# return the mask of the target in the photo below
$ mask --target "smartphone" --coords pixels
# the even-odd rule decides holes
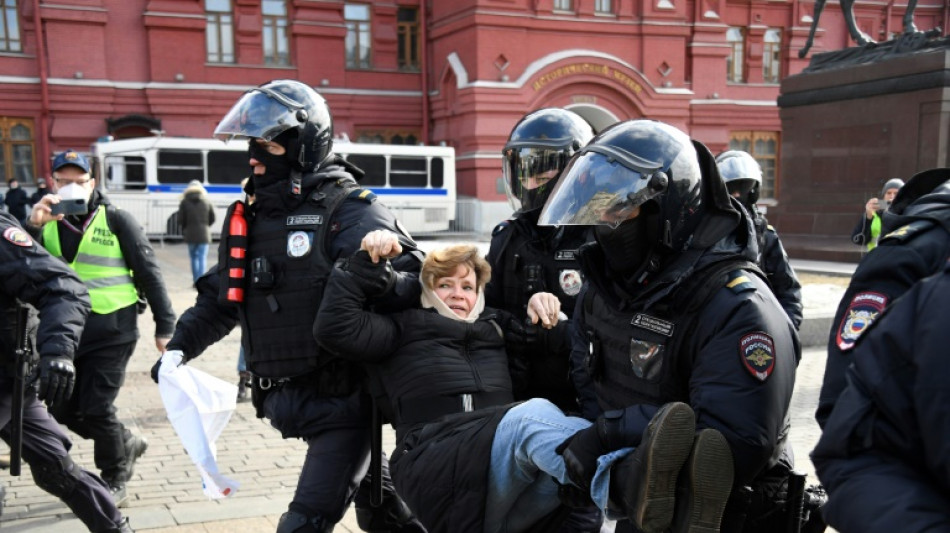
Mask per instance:
[[[51,211],[53,215],[57,215],[61,214],[68,215],[77,215],[86,214],[88,211],[88,207],[85,199],[79,198],[77,199],[66,199],[62,200],[58,203],[51,206]]]

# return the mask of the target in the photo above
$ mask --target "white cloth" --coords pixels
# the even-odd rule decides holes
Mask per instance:
[[[181,440],[188,454],[196,465],[201,476],[204,492],[209,498],[218,499],[232,495],[239,488],[239,483],[220,474],[217,466],[215,441],[226,426],[236,407],[236,386],[189,366],[181,364],[183,353],[177,350],[169,350],[163,355],[159,375],[159,391],[170,422]]]

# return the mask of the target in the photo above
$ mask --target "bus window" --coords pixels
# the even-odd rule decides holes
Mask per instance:
[[[145,158],[137,156],[110,156],[105,158],[105,185],[107,190],[144,190],[146,187]]]
[[[239,184],[241,180],[251,174],[251,168],[249,165],[249,154],[245,151],[210,150],[207,155],[207,163],[208,183],[213,184]]]
[[[390,186],[395,187],[428,187],[426,161],[425,157],[417,157],[413,158],[392,156],[390,159]]]
[[[430,185],[434,188],[442,188],[444,183],[444,160],[440,157],[434,157],[431,159],[430,180]]]
[[[386,186],[386,167],[385,156],[377,155],[348,154],[346,157],[347,161],[356,166],[365,172],[364,177],[358,182],[363,186]]]
[[[171,183],[187,183],[194,179],[203,182],[203,166],[202,155],[200,151],[179,151],[166,149],[158,151],[157,176],[157,181],[162,184]]]

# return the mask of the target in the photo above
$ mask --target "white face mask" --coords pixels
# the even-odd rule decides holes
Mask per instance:
[[[84,186],[77,183],[71,183],[58,189],[57,193],[62,200],[81,199],[88,201],[92,191],[88,189]]]

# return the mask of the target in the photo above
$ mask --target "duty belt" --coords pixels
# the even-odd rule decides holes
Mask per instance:
[[[467,412],[494,406],[507,404],[514,401],[510,391],[492,391],[490,392],[479,392],[453,395],[433,396],[403,399],[399,401],[396,416],[399,425],[409,425],[434,421],[440,417],[449,414]]]

